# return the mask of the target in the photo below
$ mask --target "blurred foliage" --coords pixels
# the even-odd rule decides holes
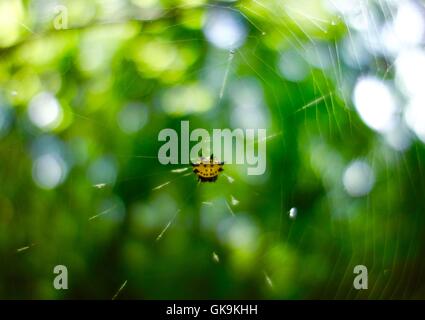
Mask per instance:
[[[341,60],[340,45],[350,32],[343,18],[325,7],[322,1],[225,1],[209,2],[205,0],[59,1],[0,0],[0,298],[39,299],[112,298],[122,283],[128,281],[118,298],[264,298],[281,299],[322,298],[424,298],[424,145],[415,139],[407,151],[393,151],[380,134],[367,127],[356,112],[350,99],[356,78],[366,73],[393,78],[387,59],[376,55],[369,63],[353,67]],[[216,183],[197,185],[196,177],[170,171],[182,166],[163,166],[157,161],[159,131],[165,128],[179,129],[181,120],[189,120],[191,128],[234,128],[246,123],[263,123],[272,137],[267,142],[267,172],[262,176],[247,176],[245,166],[225,164],[226,176],[221,175]],[[229,13],[247,32],[243,44],[232,51],[215,46],[206,38],[206,21],[221,18],[213,12]],[[372,167],[376,181],[369,194],[355,198],[346,192],[342,178],[346,167],[355,159],[364,159]],[[369,269],[369,290],[358,291],[353,288],[354,266],[364,264]],[[62,291],[52,288],[55,265],[68,266],[70,289]],[[57,31],[53,25],[59,3],[67,9],[69,28]],[[295,75],[307,69],[305,78],[295,82],[281,75],[295,65]],[[282,52],[291,52],[292,58],[279,68]],[[297,219],[289,219],[289,209],[297,208]],[[171,220],[161,239],[156,239]],[[161,189],[152,189],[170,181]]]

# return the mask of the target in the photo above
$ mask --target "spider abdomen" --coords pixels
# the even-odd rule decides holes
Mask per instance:
[[[197,163],[192,164],[194,168],[193,172],[198,176],[198,180],[202,182],[214,182],[217,180],[219,173],[224,170],[223,169],[224,162],[222,162],[214,160],[213,156],[211,155],[210,159],[205,158],[201,158]]]

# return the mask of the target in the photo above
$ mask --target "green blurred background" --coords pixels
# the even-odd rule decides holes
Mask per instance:
[[[0,0],[0,299],[111,299],[116,293],[118,299],[250,298],[279,299],[425,298],[424,216],[425,100],[422,87],[425,80],[424,7],[420,1],[269,0],[215,1],[197,0],[110,0],[104,1]],[[267,128],[267,172],[261,176],[247,176],[246,166],[228,164],[216,183],[197,184],[196,176],[174,171],[185,166],[163,166],[157,161],[159,131],[165,128],[179,129],[181,120],[189,120],[191,128]],[[368,291],[353,289],[354,266],[365,265],[369,273]],[[54,290],[54,266],[65,265],[68,269],[68,290]]]

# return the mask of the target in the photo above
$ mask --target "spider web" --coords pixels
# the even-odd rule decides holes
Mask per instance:
[[[351,99],[356,79],[365,74],[392,81],[394,62],[375,51],[370,51],[371,61],[364,64],[356,40],[360,32],[352,27],[352,18],[338,8],[337,1],[327,1],[331,14],[325,19],[312,11],[298,9],[294,2],[266,2],[253,0],[194,5],[170,6],[151,21],[140,22],[149,25],[161,20],[172,22],[162,30],[172,38],[187,22],[174,21],[173,12],[190,12],[194,10],[225,10],[240,17],[248,32],[244,45],[230,50],[217,50],[200,36],[167,40],[167,44],[178,46],[186,43],[203,44],[211,51],[211,62],[206,59],[203,65],[191,67],[186,77],[200,79],[214,69],[219,79],[214,88],[214,108],[224,110],[232,106],[231,94],[235,84],[248,78],[258,86],[264,97],[263,108],[269,114],[268,169],[264,177],[252,178],[243,174],[244,167],[228,165],[216,184],[199,184],[187,167],[159,167],[157,172],[144,173],[143,166],[157,161],[155,145],[131,141],[124,146],[113,146],[107,143],[103,151],[111,155],[118,167],[117,178],[111,181],[97,181],[92,186],[93,203],[100,202],[100,210],[84,216],[88,224],[109,224],[107,217],[120,217],[126,221],[125,233],[131,230],[130,211],[140,207],[143,217],[139,223],[151,225],[141,229],[149,235],[141,238],[163,248],[189,230],[196,238],[210,241],[208,257],[210,262],[230,269],[237,268],[237,259],[246,259],[247,264],[261,268],[250,278],[263,282],[255,296],[279,298],[410,298],[418,288],[415,283],[424,276],[419,259],[422,219],[420,203],[404,205],[399,195],[410,190],[419,200],[423,190],[422,145],[416,144],[403,153],[389,148],[380,135],[366,127],[354,109]],[[348,196],[341,181],[345,166],[355,158],[366,159],[377,178],[373,191],[359,199]],[[363,36],[366,46],[372,47],[381,24],[395,19],[398,7],[391,1],[356,1],[361,10],[358,18],[370,23]],[[308,73],[303,80],[291,81],[285,78],[278,66],[279,54],[290,51],[308,65]],[[68,111],[74,115],[73,127],[83,126],[101,134],[117,126],[115,121],[105,117],[99,120],[90,113],[75,108]],[[369,290],[353,289],[353,267],[363,264],[369,268]],[[124,10],[115,19],[98,21],[102,25],[126,23],[134,18]],[[354,146],[350,152],[344,145],[364,140],[363,135],[372,135],[370,147]],[[354,66],[349,66],[342,57],[345,49],[353,55]],[[212,129],[220,114],[207,111]],[[274,48],[272,36],[284,39],[282,48]],[[32,247],[21,245],[19,250],[29,255]],[[146,139],[156,141],[156,132],[151,132]],[[395,180],[400,194],[395,195],[392,186]],[[125,280],[114,298],[123,290],[129,280]],[[293,208],[297,213],[292,219],[289,214]],[[43,32],[33,32],[36,37],[43,37]],[[131,90],[131,83],[123,90]],[[268,19],[279,22],[268,24]]]

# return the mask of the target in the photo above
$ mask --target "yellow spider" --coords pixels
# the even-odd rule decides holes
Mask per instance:
[[[210,158],[200,158],[197,163],[192,163],[193,168],[194,167],[193,171],[198,177],[198,181],[203,182],[214,182],[217,180],[219,173],[223,171],[224,162],[221,162],[214,159],[213,155],[211,155]]]

